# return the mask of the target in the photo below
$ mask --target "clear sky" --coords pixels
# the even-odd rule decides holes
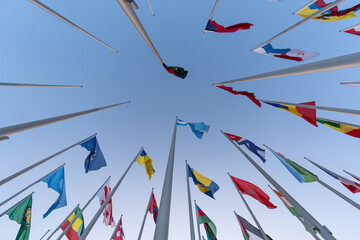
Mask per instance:
[[[131,100],[130,104],[12,135],[8,141],[1,142],[1,156],[0,179],[50,155],[94,133],[98,133],[98,140],[107,162],[108,167],[85,174],[83,164],[88,152],[80,146],[74,148],[1,187],[0,202],[65,162],[65,171],[68,206],[56,210],[43,220],[42,216],[59,195],[41,182],[1,208],[0,213],[34,190],[31,233],[29,239],[39,239],[49,229],[53,230],[79,202],[81,207],[110,174],[113,187],[142,145],[153,160],[156,172],[150,183],[143,166],[134,165],[113,197],[113,212],[116,222],[122,213],[126,238],[136,240],[152,186],[159,204],[175,116],[190,122],[204,122],[210,125],[210,131],[199,141],[187,127],[178,127],[176,149],[169,240],[189,239],[189,232],[184,159],[199,172],[215,181],[220,187],[214,200],[198,191],[197,186],[191,185],[192,197],[216,225],[219,240],[242,239],[241,231],[233,214],[233,209],[250,222],[254,223],[226,173],[251,182],[264,189],[278,209],[270,210],[249,196],[245,197],[265,231],[275,240],[303,240],[312,238],[289,212],[267,186],[269,182],[220,134],[222,130],[250,139],[259,146],[266,144],[315,173],[323,180],[356,202],[360,196],[351,193],[338,182],[304,160],[305,156],[342,175],[343,168],[360,176],[359,140],[323,126],[316,128],[294,115],[270,106],[257,107],[245,97],[232,95],[210,84],[301,64],[296,62],[253,53],[249,50],[303,18],[291,14],[305,4],[308,0],[271,2],[265,0],[220,2],[213,19],[225,26],[247,21],[255,25],[249,30],[228,34],[202,33],[213,6],[214,1],[152,1],[156,16],[152,17],[147,1],[138,1],[138,15],[159,53],[167,65],[178,65],[190,71],[186,80],[174,77],[165,71],[115,0],[111,1],[77,0],[47,1],[43,2],[119,51],[115,53],[27,1],[0,1],[0,50],[1,82],[64,84],[81,84],[83,89],[45,88],[1,88],[1,127]],[[254,92],[258,98],[291,102],[303,102],[315,100],[318,105],[360,109],[358,88],[340,86],[339,82],[358,81],[359,68],[231,84],[235,89]],[[266,165],[250,153],[257,162],[322,224],[327,226],[337,239],[354,240],[360,238],[359,211],[316,183],[300,184],[268,150]],[[359,51],[359,37],[338,31],[360,22],[357,18],[336,22],[310,21],[273,41],[273,46],[279,48],[297,48],[302,50],[319,52],[320,56],[307,62],[316,61]],[[15,238],[20,225],[4,216],[0,220],[1,239],[10,240]],[[103,225],[101,216],[87,240],[109,239],[113,229]],[[317,111],[319,117],[359,124],[358,116]],[[142,240],[152,239],[155,227],[152,216],[148,215]],[[96,198],[84,212],[86,226],[100,206]],[[339,8],[352,7],[358,1],[348,0]]]

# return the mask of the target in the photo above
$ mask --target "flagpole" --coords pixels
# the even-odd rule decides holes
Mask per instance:
[[[20,132],[31,129],[50,124],[73,118],[91,113],[106,109],[125,104],[130,103],[130,101],[126,102],[105,106],[99,108],[95,108],[83,111],[68,114],[49,118],[39,120],[20,124],[10,126],[6,127],[0,128],[0,137],[9,137],[6,135],[8,135]]]
[[[237,220],[238,223],[240,227],[240,229],[242,229],[242,225],[240,221],[236,212],[234,211],[233,211]],[[244,233],[242,234],[244,235]],[[243,232],[243,231],[242,230],[242,232]],[[244,238],[245,238],[246,237],[244,237]]]
[[[269,239],[265,233],[263,229],[257,219],[249,206],[240,190],[238,188],[235,183],[231,177],[229,173],[228,172],[229,177],[237,190],[246,207],[256,224],[263,237],[264,240],[269,240]]]
[[[187,187],[188,203],[189,215],[190,233],[190,238],[191,240],[195,240],[195,235],[194,226],[192,210],[191,198],[191,194],[190,189],[189,182],[188,167],[187,160],[185,160],[186,179]]]
[[[201,239],[200,226],[198,218],[199,218],[196,206],[197,206],[196,201],[195,199],[194,201],[194,206],[196,215],[197,225],[198,232],[199,240]]]
[[[168,238],[169,225],[170,215],[171,199],[172,189],[173,173],[174,163],[175,147],[177,127],[177,123],[178,117],[176,117],[173,132],[168,161],[164,180],[161,198],[158,217],[153,240],[167,240]]]
[[[341,82],[340,84],[342,85],[356,87],[360,87],[360,82]]]
[[[13,195],[2,202],[0,203],[0,207],[1,206],[8,202],[20,194],[36,184],[40,182],[44,179],[46,178],[57,171],[65,165],[65,163],[63,164],[52,171],[39,179],[29,185]]]
[[[352,28],[354,28],[360,26],[360,24],[357,24],[352,26],[339,31],[339,32],[343,32]]]
[[[84,86],[80,85],[61,85],[43,84],[36,84],[18,83],[14,83],[0,82],[0,86],[11,87],[57,87],[74,88],[81,88]]]
[[[75,217],[63,231],[59,236],[57,239],[58,240],[60,240],[67,232],[75,222],[81,215],[83,212],[94,198],[95,198],[97,194],[104,186],[111,177],[110,175],[105,181],[93,195],[88,201],[85,205]],[[67,217],[64,221],[66,222],[68,218]],[[59,226],[60,228],[63,224],[60,226]]]
[[[150,205],[153,193],[154,188],[153,187],[149,198],[148,204],[144,215],[144,216],[140,230],[138,237],[138,240],[140,240],[142,235],[143,230],[145,223],[145,219],[146,221],[147,214],[149,210]]]
[[[51,233],[47,239],[48,240],[62,227],[69,218],[75,211],[79,206],[79,205],[78,203],[75,207],[70,213],[55,230]]]
[[[355,175],[345,170],[343,170],[344,172],[348,174],[354,178],[358,180],[359,178],[360,180],[360,177],[358,177]]]
[[[46,233],[39,239],[42,240],[47,234],[48,232],[49,234],[50,230],[49,228]]]
[[[322,225],[309,213],[289,194],[272,178],[249,156],[235,143],[229,138],[221,131],[228,141],[232,143],[244,156],[274,187],[296,208],[305,219],[308,219],[309,223],[313,226],[315,226],[311,228],[318,230],[321,236],[326,240],[336,240],[332,235],[332,234],[327,227]]]
[[[151,0],[148,0],[149,5],[153,16],[155,16],[152,5],[150,1]]]
[[[19,204],[21,203],[30,196],[33,195],[34,192],[31,193],[18,202],[8,209],[2,213],[0,214],[0,218],[1,217],[11,210]]]
[[[0,186],[1,186],[6,183],[27,172],[32,169],[44,163],[53,158],[70,149],[88,140],[97,135],[97,133],[94,134],[70,146],[48,157],[33,164],[19,171],[0,181]]]
[[[299,12],[303,10],[318,0],[311,0],[310,2],[305,5],[295,12],[293,13],[294,15],[299,13]]]
[[[350,54],[336,57],[322,60],[301,65],[263,73],[250,76],[222,82],[213,84],[215,85],[240,82],[249,81],[279,77],[289,76],[309,73],[327,71],[347,68],[358,67],[360,66],[360,52]]]
[[[121,222],[123,214],[122,213],[119,221],[115,228],[115,229],[112,234],[110,240],[112,240],[114,237]]]
[[[106,206],[109,202],[116,191],[127,174],[131,167],[137,159],[143,149],[143,147],[141,147],[140,151],[137,153],[135,157],[131,162],[121,177],[118,181],[113,189],[109,194],[105,201],[104,202],[98,210],[93,218],[86,228],[83,233],[80,237],[79,240],[84,240],[90,232],[95,224],[97,220],[102,213]]]
[[[213,16],[218,5],[220,0],[216,0],[215,4],[211,13],[209,20],[212,20]],[[204,30],[203,33],[206,33],[206,30]]]

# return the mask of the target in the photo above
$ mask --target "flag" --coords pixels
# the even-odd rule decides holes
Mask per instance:
[[[348,135],[353,137],[360,138],[360,128],[358,127],[353,126],[338,122],[328,120],[318,119],[317,118],[317,122],[318,122],[333,129]]]
[[[339,11],[337,6],[334,7],[326,11],[313,19],[314,20],[331,21],[335,21],[347,19],[351,18],[356,17],[355,13],[360,9],[360,4],[358,4],[353,7]],[[306,18],[323,8],[330,4],[331,3],[327,4],[322,0],[317,0],[317,1],[308,6],[300,11],[295,14],[297,15]]]
[[[360,178],[344,170],[342,170],[357,180],[360,181]]]
[[[341,32],[344,32],[360,36],[360,24],[357,25],[350,28],[344,29],[346,30],[341,30]]]
[[[282,109],[286,111],[294,114],[302,118],[311,124],[317,127],[316,118],[316,109],[312,109],[301,107],[292,106],[284,104],[271,103],[266,101],[262,101],[274,107],[276,107]],[[308,102],[300,103],[301,104],[310,105],[315,106],[315,101],[310,101],[312,102]]]
[[[270,202],[270,197],[258,187],[255,185],[251,183],[237,178],[230,175],[230,176],[234,182],[238,190],[242,192],[241,193],[248,195],[254,198],[260,202],[260,203],[264,204],[267,208],[272,209],[278,208]]]
[[[213,194],[219,190],[219,186],[213,181],[208,178],[203,176],[196,171],[187,164],[187,166],[188,176],[192,178],[195,185],[197,185],[200,191],[212,198],[214,199],[214,198]]]
[[[267,44],[261,47],[254,49],[253,51],[258,53],[272,56],[285,59],[297,61],[299,62],[313,58],[319,55],[319,53],[315,52],[301,51],[303,50],[296,49],[292,49],[288,48],[284,49],[274,49],[270,43]]]
[[[82,143],[81,146],[85,148],[90,152],[85,161],[84,168],[85,166],[85,173],[87,173],[90,171],[97,170],[107,165],[104,157],[98,143],[96,136]]]
[[[150,205],[148,210],[152,215],[153,213],[153,218],[156,225],[158,213],[159,212],[158,207],[154,194],[152,193],[151,199],[150,201]]]
[[[30,196],[23,200],[23,201],[13,208],[9,210],[6,214],[8,215],[9,219],[15,221],[19,224],[21,225],[15,240],[28,240],[29,238],[31,224],[32,202],[32,195],[30,195]]]
[[[152,160],[147,154],[144,149],[142,151],[139,156],[137,160],[138,164],[141,165],[145,164],[145,168],[146,172],[148,175],[149,176],[149,180],[151,180],[152,175],[156,172],[155,171],[152,164]]]
[[[69,229],[66,233],[67,238],[70,240],[78,240],[84,231],[84,221],[83,214],[80,214],[80,215],[71,226]],[[70,216],[67,220],[61,227],[62,230],[65,230],[68,226],[75,218],[81,211],[81,210],[78,206],[76,209]]]
[[[241,30],[246,30],[250,29],[251,25],[252,26],[254,25],[250,23],[241,23],[233,25],[226,27],[223,26],[210,19],[209,19],[205,29],[205,31],[215,32],[222,33],[232,33]]]
[[[304,168],[300,166],[294,162],[288,159],[280,153],[278,152],[272,151],[270,148],[270,150],[280,161],[295,178],[301,183],[303,183],[314,182],[315,180],[304,173],[304,171],[306,171],[310,173],[317,178],[317,176]],[[290,162],[297,167],[296,168],[289,163]]]
[[[265,158],[265,150],[260,148],[254,144],[254,143],[247,139],[244,139],[236,135],[231,134],[227,133],[224,133],[224,134],[239,145],[244,145],[248,150],[252,152],[257,156],[265,163],[266,159]]]
[[[247,97],[252,101],[258,106],[261,107],[261,104],[259,100],[255,97],[254,93],[252,93],[245,91],[237,91],[233,90],[233,88],[232,87],[228,87],[223,85],[214,85],[217,87],[227,91],[235,95],[243,95]]]
[[[123,229],[122,223],[122,219],[121,217],[119,225],[113,238],[113,240],[123,240],[125,239],[125,235]]]
[[[59,197],[57,199],[53,204],[43,216],[43,218],[47,217],[53,210],[66,206],[67,206],[66,191],[65,185],[64,170],[64,166],[57,171],[52,174],[43,180],[42,181],[48,184],[48,188],[52,188],[54,190],[59,193]]]
[[[259,240],[263,239],[263,237],[259,229],[258,229],[247,221],[247,220],[235,213],[238,220],[240,224],[241,230],[243,234],[245,240]],[[266,234],[267,238],[270,240],[272,240],[272,238]]]
[[[204,123],[204,122],[197,123],[193,123],[185,122],[179,119],[177,121],[177,125],[184,126],[189,125],[189,126],[194,134],[200,139],[202,138],[204,133],[209,131],[210,126],[205,124]]]
[[[174,66],[167,66],[164,62],[163,65],[167,72],[169,72],[169,73],[174,75],[180,78],[185,79],[188,73],[189,72],[183,69],[185,68]]]
[[[111,198],[104,210],[103,213],[104,218],[103,221],[104,222],[106,226],[110,225],[113,227],[117,226],[116,225],[113,218],[112,211],[112,200]],[[110,183],[109,180],[108,180],[101,191],[97,194],[97,195],[99,199],[100,205],[104,205],[103,204],[108,197],[111,191]]]
[[[199,224],[204,224],[204,228],[205,228],[208,240],[217,240],[216,236],[217,234],[216,226],[215,225],[205,213],[196,205],[198,221]]]
[[[342,184],[350,191],[353,193],[357,193],[360,192],[360,184],[350,180],[335,173],[316,163],[308,159],[308,161],[309,161],[316,166],[340,182]]]

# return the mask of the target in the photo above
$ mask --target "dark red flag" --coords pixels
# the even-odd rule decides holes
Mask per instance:
[[[243,95],[247,97],[252,101],[258,106],[261,107],[261,104],[259,100],[255,97],[254,93],[252,93],[245,91],[237,91],[233,90],[233,88],[232,87],[228,87],[223,85],[214,85],[217,87],[227,91],[235,95]]]

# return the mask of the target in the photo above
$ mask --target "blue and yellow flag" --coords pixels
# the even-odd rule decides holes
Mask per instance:
[[[87,173],[91,171],[97,170],[107,165],[97,140],[96,136],[80,144],[82,147],[86,148],[90,152],[85,161],[84,165],[85,169],[85,173]]]
[[[213,181],[203,176],[193,169],[187,164],[188,170],[188,176],[192,178],[195,185],[197,185],[200,191],[212,198],[214,199],[214,198],[213,194],[217,191],[219,190],[219,186]]]
[[[146,173],[148,174],[149,178],[150,181],[152,176],[155,172],[155,171],[152,165],[152,160],[143,149],[138,159],[137,160],[138,164],[141,165],[145,164]]]

